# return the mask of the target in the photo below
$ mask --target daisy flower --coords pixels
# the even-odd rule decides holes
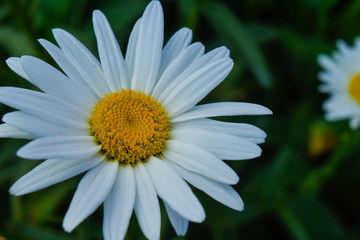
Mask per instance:
[[[0,102],[19,110],[3,115],[4,124],[0,125],[0,137],[31,139],[29,143],[18,150],[17,156],[28,159],[47,159],[17,181],[10,189],[11,194],[17,196],[33,192],[85,172],[76,190],[63,222],[64,231],[71,232],[104,202],[103,234],[105,239],[124,239],[133,210],[144,235],[149,239],[160,239],[160,210],[158,197],[163,201],[169,218],[177,234],[182,236],[186,233],[189,222],[203,222],[205,217],[204,209],[190,188],[189,183],[225,205],[236,210],[243,210],[243,201],[231,186],[239,181],[238,175],[221,159],[234,160],[256,158],[262,153],[258,144],[264,142],[266,134],[258,128],[248,124],[223,122],[208,118],[220,116],[272,114],[270,110],[262,106],[249,103],[227,102],[195,105],[227,77],[233,66],[228,48],[220,47],[205,54],[203,45],[199,42],[191,43],[192,31],[184,27],[175,33],[163,48],[163,13],[160,1],[151,1],[132,30],[124,59],[117,41],[105,16],[98,9],[92,14],[100,61],[95,58],[85,46],[69,33],[61,29],[54,29],[53,33],[59,47],[43,39],[38,40],[60,67],[61,71],[34,57],[8,58],[7,63],[11,69],[42,91],[36,91],[12,87],[0,87]]]
[[[330,96],[323,104],[323,108],[325,112],[325,118],[329,121],[334,121],[346,119],[349,119],[349,124],[352,129],[357,129],[360,124],[360,37],[355,40],[354,48],[348,45],[340,39],[337,43],[338,50],[333,52],[332,56],[322,54],[318,57],[318,61],[323,70],[319,73],[318,77],[322,83],[319,87],[319,91],[330,94]]]

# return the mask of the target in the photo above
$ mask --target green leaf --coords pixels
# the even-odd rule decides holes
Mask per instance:
[[[178,1],[177,2],[179,7],[180,17],[182,25],[186,26],[193,30],[196,29],[197,24],[198,20],[199,7],[196,1],[188,0],[180,0]]]
[[[9,239],[21,239],[42,240],[46,239],[57,240],[72,240],[79,239],[75,237],[77,236],[67,234],[61,231],[52,231],[52,230],[41,227],[37,227],[29,224],[16,224],[15,227],[15,233],[16,233],[14,237]]]
[[[223,36],[224,40],[228,42],[229,46],[233,46],[233,50],[235,51],[235,54],[239,54],[243,56],[248,66],[256,77],[260,85],[264,88],[270,88],[272,84],[272,78],[263,55],[259,47],[256,43],[256,41],[246,28],[233,14],[227,7],[220,3],[214,2],[213,4],[209,5],[203,9],[208,19],[216,31],[218,32],[219,36]]]
[[[5,49],[8,53],[8,54],[12,56],[31,55],[36,55],[36,51],[33,45],[32,46],[32,42],[25,33],[20,31],[13,27],[8,25],[4,25],[0,26],[0,48],[1,48]]]
[[[289,209],[285,207],[282,207],[278,212],[281,217],[291,233],[294,239],[303,240],[309,240],[311,239],[306,229],[301,223],[300,219],[294,214],[294,212]]]
[[[302,199],[291,204],[283,207],[278,210],[278,212],[283,221],[287,226],[290,232],[294,239],[302,240],[311,239],[325,239],[330,240],[343,239],[342,237],[343,233],[339,223],[332,211],[328,208],[321,202],[313,197],[306,199]]]
[[[75,185],[73,181],[67,181],[62,183],[51,186],[47,189],[34,194],[30,195],[26,202],[25,206],[31,218],[38,222],[44,221],[48,221],[48,220],[53,218],[55,212],[58,208],[67,198],[73,190]]]

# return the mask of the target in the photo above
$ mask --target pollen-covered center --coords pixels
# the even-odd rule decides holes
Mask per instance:
[[[145,162],[152,156],[160,154],[164,149],[170,127],[170,119],[163,106],[152,97],[145,94],[139,91],[127,90],[123,90],[120,92],[110,93],[106,95],[95,105],[94,110],[90,118],[89,122],[91,129],[91,133],[102,147],[103,152],[109,161],[118,161],[119,163],[135,165],[137,163],[143,161]]]
[[[352,77],[349,82],[348,91],[351,97],[359,104],[360,104],[360,72],[352,76]]]

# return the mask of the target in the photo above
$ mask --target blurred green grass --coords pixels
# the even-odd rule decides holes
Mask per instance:
[[[218,1],[214,0],[163,0],[165,19],[165,39],[169,38],[178,28],[185,26],[193,29],[194,41],[202,41],[208,50],[225,44],[229,49],[236,65],[229,77],[207,97],[204,101],[241,101],[259,103],[273,110],[274,116],[242,117],[225,118],[227,120],[252,123],[264,129],[268,135],[261,157],[253,160],[228,163],[239,173],[241,180],[235,187],[245,201],[245,211],[237,212],[223,206],[201,192],[194,190],[206,209],[207,217],[203,224],[191,223],[185,239],[302,239],[360,239],[360,209],[358,205],[360,198],[360,164],[359,157],[360,131],[350,131],[346,121],[330,123],[324,121],[321,105],[326,96],[317,92],[318,81],[316,76],[319,69],[316,60],[318,53],[330,53],[335,47],[335,41],[341,38],[352,44],[354,37],[360,34],[360,1],[318,0],[273,1],[269,0]],[[148,2],[144,0],[106,0],[102,1],[88,0],[0,0],[0,77],[1,85],[10,85],[31,88],[30,84],[8,69],[4,61],[10,56],[33,55],[55,64],[37,42],[37,38],[45,38],[54,42],[50,29],[57,27],[66,29],[77,37],[97,56],[96,44],[91,21],[92,9],[101,9],[107,16],[124,51],[133,24],[140,15]],[[102,239],[102,208],[98,210],[71,234],[64,233],[60,225],[77,184],[81,176],[32,194],[21,197],[10,196],[8,190],[12,183],[39,162],[19,159],[15,156],[16,151],[26,141],[2,139],[0,143],[0,235],[10,239]],[[176,237],[163,211],[161,239],[183,239]],[[144,239],[133,216],[126,239]],[[2,114],[12,110],[1,104],[0,109]]]

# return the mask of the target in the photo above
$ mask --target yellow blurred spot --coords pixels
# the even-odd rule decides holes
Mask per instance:
[[[315,157],[319,156],[323,154],[332,149],[335,145],[337,141],[337,137],[335,133],[329,129],[325,128],[325,127],[318,124],[315,125],[311,127],[308,144],[308,152],[310,156]]]

